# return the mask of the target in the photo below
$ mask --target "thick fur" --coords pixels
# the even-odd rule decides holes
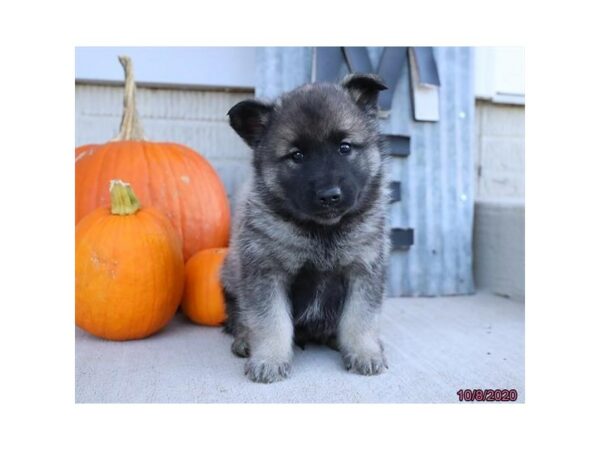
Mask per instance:
[[[378,320],[384,295],[385,271],[389,250],[388,236],[386,159],[377,125],[377,94],[385,87],[375,75],[351,75],[340,84],[307,84],[283,95],[272,104],[249,99],[234,106],[229,113],[231,125],[253,150],[254,175],[238,199],[235,211],[230,246],[221,274],[226,297],[228,320],[225,330],[233,334],[232,352],[246,358],[245,373],[251,380],[266,383],[289,377],[294,343],[302,346],[307,342],[324,343],[339,349],[347,370],[366,375],[382,373],[387,366],[378,330]]]

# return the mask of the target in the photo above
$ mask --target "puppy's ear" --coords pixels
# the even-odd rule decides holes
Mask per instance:
[[[380,91],[387,89],[382,80],[379,76],[372,74],[349,74],[341,81],[341,86],[347,90],[359,107],[368,113],[375,113],[377,110],[378,96]]]
[[[256,100],[246,100],[237,104],[229,110],[228,114],[231,126],[238,134],[251,148],[255,149],[260,142],[263,136],[271,114],[273,110],[273,105]]]

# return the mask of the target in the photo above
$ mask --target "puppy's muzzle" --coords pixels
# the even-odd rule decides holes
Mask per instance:
[[[342,198],[342,192],[339,186],[334,186],[328,188],[319,190],[316,194],[318,204],[323,207],[331,207],[335,206],[341,202]]]

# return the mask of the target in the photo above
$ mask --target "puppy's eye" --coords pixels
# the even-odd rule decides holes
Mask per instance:
[[[298,151],[295,152],[291,154],[291,158],[294,162],[298,163],[302,162],[304,158],[304,154],[302,152]]]
[[[350,153],[352,147],[350,143],[345,142],[341,142],[339,150],[340,154],[345,155]]]

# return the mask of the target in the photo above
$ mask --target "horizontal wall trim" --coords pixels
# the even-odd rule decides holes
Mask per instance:
[[[525,106],[525,96],[520,94],[514,94],[498,93],[493,96],[487,96],[477,95],[476,98],[477,101],[485,101],[490,103],[505,104],[521,106]]]
[[[203,91],[223,92],[232,93],[243,93],[254,94],[254,89],[252,88],[239,86],[225,86],[205,85],[185,84],[150,82],[136,82],[137,87],[141,88],[154,89],[182,90]],[[79,78],[75,80],[75,85],[94,85],[101,86],[120,87],[124,86],[124,82],[112,80],[82,79]]]

